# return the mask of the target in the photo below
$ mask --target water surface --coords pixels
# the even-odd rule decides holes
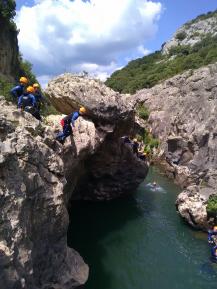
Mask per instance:
[[[176,212],[174,202],[180,189],[169,180],[160,174],[157,170],[152,168],[146,180],[132,196],[104,203],[74,202],[71,215],[71,222],[68,235],[69,245],[76,249],[83,257],[90,268],[90,277],[84,289],[159,289],[217,289],[217,265],[209,261],[210,255],[206,234],[195,231],[182,222]],[[160,188],[154,190],[147,184],[156,180]]]

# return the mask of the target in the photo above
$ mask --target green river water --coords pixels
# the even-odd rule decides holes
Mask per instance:
[[[89,289],[204,289],[217,289],[217,265],[210,262],[210,250],[207,243],[207,235],[193,230],[184,223],[177,214],[174,206],[176,196],[181,190],[165,177],[160,174],[157,169],[151,167],[148,177],[135,193],[131,196],[105,203],[74,202],[71,212],[71,220],[68,235],[69,245],[76,249],[82,256],[90,268],[90,277],[84,288]],[[155,192],[146,184],[155,180],[161,188]]]

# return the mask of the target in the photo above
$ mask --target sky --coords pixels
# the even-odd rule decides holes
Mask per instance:
[[[17,0],[17,15],[15,19],[19,30],[18,38],[20,50],[24,58],[33,63],[33,70],[42,86],[45,86],[49,79],[59,74],[66,72],[78,73],[83,71],[87,71],[91,75],[104,80],[114,71],[123,67],[130,61],[143,56],[160,49],[162,44],[169,39],[181,25],[201,14],[209,12],[217,9],[217,0]]]

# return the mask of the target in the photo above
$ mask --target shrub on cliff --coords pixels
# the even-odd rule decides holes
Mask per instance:
[[[13,85],[9,80],[8,82],[8,79],[2,76],[0,76],[0,95],[4,96],[6,100],[11,101],[12,99],[11,94],[10,96],[10,91]]]
[[[31,84],[39,82],[37,80],[37,79],[32,70],[33,65],[28,61],[23,59],[22,55],[20,53],[19,58],[19,62],[21,73],[24,76],[26,76]]]
[[[185,31],[183,31],[176,34],[176,39],[180,41],[184,40],[185,39],[187,35]]]
[[[0,3],[0,22],[4,22],[8,24],[12,29],[12,30],[16,30],[16,25],[13,19],[16,14],[16,2],[13,0],[1,0]]]
[[[0,17],[9,20],[13,19],[13,18],[16,14],[15,10],[16,8],[16,2],[13,0],[1,0],[0,3]]]
[[[213,218],[217,219],[217,195],[213,195],[209,197],[209,199],[207,203],[207,208],[206,206],[207,213],[209,217],[215,217]]]
[[[139,105],[137,109],[137,112],[138,116],[144,120],[147,120],[149,117],[149,112],[147,108],[148,107],[146,107],[143,105]]]

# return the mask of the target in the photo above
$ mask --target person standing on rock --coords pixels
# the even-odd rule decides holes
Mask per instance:
[[[78,118],[80,115],[84,115],[86,113],[86,109],[83,107],[82,107],[78,110],[80,111],[77,111],[68,115],[61,120],[61,124],[63,128],[63,131],[58,134],[56,138],[61,144],[64,144],[66,138],[72,134],[72,127],[74,127],[74,123]]]
[[[40,89],[40,85],[38,83],[34,83],[33,85],[34,91],[34,93],[33,93],[35,97],[37,110],[40,112],[41,106],[42,101],[44,103],[45,103],[45,99]]]
[[[10,92],[13,97],[13,98],[16,102],[18,98],[22,95],[23,95],[25,88],[26,87],[28,83],[28,79],[25,77],[21,77],[19,81],[21,83],[10,90],[12,91],[10,91]]]
[[[33,94],[34,93],[34,89],[32,86],[28,86],[25,92],[19,97],[18,102],[18,109],[19,109],[23,110],[32,114],[36,119],[41,120],[41,117],[38,111],[37,110],[36,106],[36,102],[35,98]]]

